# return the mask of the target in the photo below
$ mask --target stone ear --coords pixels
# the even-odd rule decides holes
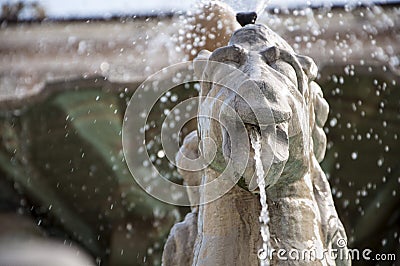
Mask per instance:
[[[207,50],[203,50],[199,52],[199,53],[196,57],[193,62],[194,72],[197,77],[197,78],[201,79],[202,77],[208,61],[211,54],[211,52]]]
[[[226,62],[231,62],[239,64],[243,63],[245,61],[246,55],[249,52],[243,48],[237,45],[230,45],[228,46],[221,47],[213,51],[213,52],[209,59],[211,61],[215,61],[223,63]]]
[[[297,55],[296,56],[303,70],[307,76],[309,81],[310,81],[314,80],[317,76],[318,72],[318,68],[315,63],[313,59],[307,56]]]

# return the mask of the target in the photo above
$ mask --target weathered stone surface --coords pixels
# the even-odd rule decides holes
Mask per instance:
[[[244,178],[244,189],[236,185],[222,197],[193,209],[198,219],[187,219],[173,229],[165,247],[163,265],[186,265],[177,263],[181,260],[182,252],[171,253],[175,248],[174,243],[179,243],[193,236],[185,232],[190,228],[197,228],[192,261],[185,255],[185,262],[191,261],[193,265],[257,265],[259,261],[257,253],[261,246],[261,238],[259,232],[259,222],[260,204],[257,195],[251,192],[257,191],[254,179],[255,166],[253,161],[254,153],[244,145],[238,144],[249,140],[237,138],[237,131],[242,130],[238,124],[242,123],[247,133],[251,135],[251,130],[259,130],[262,140],[261,158],[266,173],[267,195],[269,204],[271,244],[273,249],[298,250],[330,250],[337,247],[346,253],[347,246],[338,246],[336,241],[341,238],[346,242],[346,234],[335,210],[328,182],[318,163],[323,158],[326,145],[326,138],[322,128],[326,120],[329,107],[323,97],[321,89],[313,80],[316,76],[316,66],[310,58],[296,55],[289,45],[275,33],[265,26],[257,24],[243,27],[234,33],[228,46],[219,48],[212,53],[203,53],[199,56],[204,60],[208,55],[209,62],[196,61],[195,70],[203,73],[204,80],[212,80],[218,84],[202,83],[198,123],[199,140],[192,134],[186,139],[181,149],[183,154],[200,154],[206,158],[214,154],[214,160],[207,169],[195,172],[181,171],[185,180],[199,180],[201,175],[201,184],[205,184],[215,179],[222,178],[220,169],[229,168],[229,162],[233,161],[234,166],[230,174]],[[339,259],[335,262],[332,258],[326,256],[319,259],[306,259],[298,261],[286,261],[287,265],[335,265],[349,265],[351,261]],[[212,189],[199,189],[201,199],[206,200]],[[272,264],[282,266],[282,261],[273,256]],[[205,139],[212,139],[217,147],[208,144]],[[240,172],[240,166],[245,166],[244,172]],[[191,254],[192,247],[186,246]],[[214,64],[215,61],[226,64]],[[201,152],[197,151],[199,144]],[[178,161],[183,158],[178,156]]]
[[[170,235],[165,245],[165,247],[162,260],[164,265],[191,265],[193,262],[193,255],[195,242],[197,234],[197,223],[198,215],[196,210],[191,211],[193,212],[188,213],[183,221],[174,225],[174,226],[171,230]]]

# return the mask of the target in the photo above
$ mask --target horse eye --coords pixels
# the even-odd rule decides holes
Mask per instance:
[[[211,55],[209,59],[210,61],[225,62],[233,62],[239,64],[243,63],[244,62],[246,57],[246,53],[245,49],[239,46],[235,45],[230,45],[232,46],[227,46],[216,49]]]
[[[274,46],[270,47],[269,47],[262,51],[261,53],[265,60],[267,64],[269,64],[273,63],[279,59],[280,59],[280,50],[278,47]]]
[[[294,70],[296,74],[297,84],[299,90],[307,99],[308,97],[307,84],[305,84],[305,81],[308,80],[303,69],[301,64],[298,59],[296,55],[288,51],[275,46],[269,47],[262,51],[261,53],[266,63],[270,65],[278,60],[281,60],[289,64]],[[305,58],[301,58],[302,60],[306,60]]]

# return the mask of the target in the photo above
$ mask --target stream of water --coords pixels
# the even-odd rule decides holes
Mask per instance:
[[[262,207],[259,218],[260,224],[260,230],[262,238],[263,243],[262,244],[262,248],[267,255],[267,258],[264,260],[260,259],[260,266],[269,266],[269,251],[271,250],[270,239],[270,234],[268,225],[269,221],[269,216],[267,200],[266,195],[265,174],[262,163],[261,158],[261,137],[257,130],[252,130],[251,135],[250,133],[251,143],[255,153],[254,157],[256,165],[257,182],[260,192],[260,202]]]

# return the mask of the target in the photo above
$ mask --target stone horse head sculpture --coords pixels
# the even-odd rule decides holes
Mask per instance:
[[[255,174],[254,152],[250,144],[250,137],[255,131],[261,138],[261,159],[264,170],[270,217],[269,224],[272,250],[299,254],[305,251],[315,254],[308,257],[288,258],[285,262],[272,253],[271,263],[279,265],[348,265],[345,231],[335,209],[328,181],[319,164],[325,155],[326,137],[322,128],[327,118],[329,107],[323,96],[321,88],[313,81],[317,74],[317,67],[311,58],[296,54],[289,44],[266,26],[252,23],[234,32],[228,46],[219,48],[212,52],[202,51],[194,62],[195,71],[202,79],[198,117],[198,130],[187,136],[176,159],[185,183],[189,185],[202,185],[219,178],[233,183],[229,190],[217,199],[207,201],[207,195],[214,195],[208,190],[188,189],[190,199],[193,204],[191,213],[187,215],[184,221],[175,225],[166,243],[163,258],[163,265],[257,265],[260,259],[259,252],[261,244],[259,217],[261,207],[257,193],[259,189]],[[196,171],[186,170],[187,159],[195,159],[203,156],[208,163],[206,168]],[[327,254],[340,251],[336,259]]]

